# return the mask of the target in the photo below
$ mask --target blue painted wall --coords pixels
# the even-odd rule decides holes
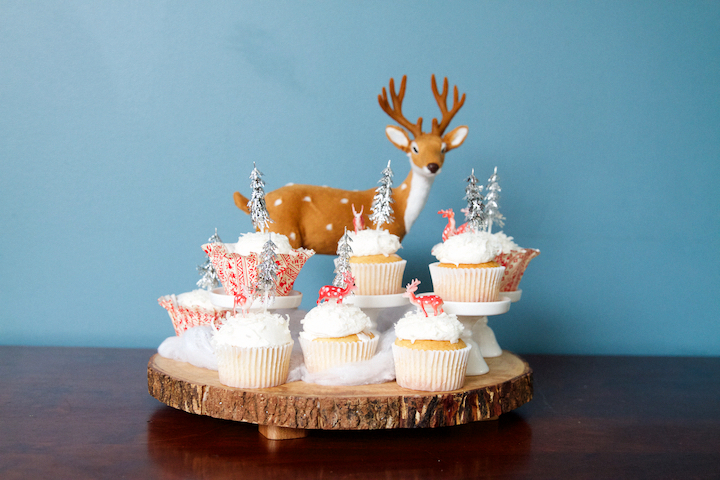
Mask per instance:
[[[168,316],[156,301],[159,296],[193,289],[204,254],[199,247],[216,229],[227,242],[251,229],[249,218],[234,207],[232,192],[249,190],[248,175],[254,161],[266,175],[268,191],[289,182],[323,184],[351,189],[373,187],[388,159],[392,159],[398,183],[408,173],[407,159],[386,140],[383,130],[390,121],[377,105],[377,96],[390,77],[409,76],[404,113],[429,119],[438,113],[429,88],[431,73],[448,77],[468,98],[453,124],[470,126],[465,145],[450,153],[421,216],[404,243],[403,256],[410,261],[406,281],[418,275],[429,289],[430,250],[445,225],[436,210],[462,207],[463,180],[473,167],[483,182],[498,165],[507,232],[522,245],[542,249],[523,281],[523,300],[491,322],[503,347],[526,353],[719,355],[720,343],[720,3],[716,2],[266,2],[121,2],[69,1],[28,2],[0,1],[0,344],[154,347],[173,332]],[[311,260],[296,285],[309,297],[332,278],[331,256]]]

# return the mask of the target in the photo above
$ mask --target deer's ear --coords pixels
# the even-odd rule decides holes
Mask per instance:
[[[406,132],[402,129],[398,127],[394,126],[387,126],[385,131],[388,138],[398,149],[408,152],[409,148],[411,142]]]
[[[459,126],[454,129],[448,133],[443,137],[443,141],[447,144],[447,151],[460,146],[464,141],[467,136],[468,132],[468,126]]]

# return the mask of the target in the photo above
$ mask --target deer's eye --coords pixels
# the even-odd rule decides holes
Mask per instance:
[[[441,146],[441,153],[446,153],[447,148],[446,143],[443,142]]]
[[[419,152],[419,150],[417,144],[413,142],[411,145],[411,149],[413,153],[418,154]]]

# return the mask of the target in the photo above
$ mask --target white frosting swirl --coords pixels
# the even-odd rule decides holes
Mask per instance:
[[[317,338],[337,338],[360,333],[370,329],[371,322],[368,316],[359,308],[355,306],[346,304],[338,304],[330,302],[324,302],[309,311],[301,322],[305,329],[299,333],[300,337],[310,340]]]
[[[510,251],[514,251],[525,250],[515,243],[513,237],[507,236],[504,232],[500,231],[493,234],[492,235],[495,241],[499,246],[501,253],[509,253]]]
[[[411,341],[413,343],[417,340],[425,340],[448,341],[455,344],[463,333],[464,327],[455,314],[448,314],[444,312],[436,316],[429,313],[427,317],[421,312],[409,312],[395,324],[395,333],[398,338]]]
[[[198,289],[192,291],[183,293],[175,296],[176,303],[182,307],[191,308],[196,307],[211,311],[217,310],[210,299],[209,291]]]
[[[348,233],[349,238],[351,239],[350,246],[352,248],[353,256],[364,256],[381,254],[388,256],[398,251],[401,247],[400,241],[399,237],[384,229],[362,229],[357,234],[353,231]]]
[[[445,242],[435,245],[432,249],[431,253],[442,263],[451,263],[457,265],[462,264],[478,264],[492,261],[500,251],[500,247],[491,234],[487,232],[467,232],[448,238]]]
[[[225,243],[228,253],[236,253],[240,255],[246,256],[252,253],[260,253],[264,245],[268,240],[268,232],[252,232],[241,235],[237,243]],[[277,246],[276,253],[281,254],[289,254],[292,250],[288,238],[284,235],[271,232],[270,237],[273,243]]]
[[[266,347],[289,344],[292,340],[289,325],[289,318],[285,318],[280,315],[267,312],[250,312],[244,318],[241,313],[234,316],[228,316],[219,330],[214,332],[212,340],[213,346],[226,345],[246,348],[257,347]]]

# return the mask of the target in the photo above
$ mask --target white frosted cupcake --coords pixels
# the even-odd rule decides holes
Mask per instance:
[[[536,249],[525,249],[516,244],[511,236],[507,236],[503,231],[492,234],[494,240],[499,244],[500,251],[493,261],[506,268],[501,280],[500,291],[505,292],[516,291],[527,267],[530,261],[541,253]]]
[[[484,232],[466,232],[448,238],[445,242],[435,245],[432,250],[432,254],[440,261],[429,265],[434,292],[447,301],[468,302],[493,302],[499,300],[500,284],[505,268],[497,264],[494,260],[500,250],[499,246],[490,233]]]
[[[158,302],[162,307],[166,309],[171,319],[175,331],[178,336],[182,335],[187,329],[204,325],[211,325],[220,323],[228,311],[214,306],[210,299],[209,292],[199,289],[177,295],[167,295],[159,298]]]
[[[240,314],[227,317],[220,329],[215,332],[211,342],[218,361],[219,382],[232,387],[243,388],[268,388],[285,383],[288,375],[290,358],[293,344],[287,318],[267,312],[248,313],[245,318]]]
[[[276,253],[279,264],[278,275],[276,282],[276,294],[280,296],[287,296],[291,291],[298,274],[306,262],[316,252],[305,249],[292,249],[287,237],[282,234],[253,232],[241,235],[237,243],[209,243],[202,247],[210,259],[225,290],[230,295],[236,295],[240,293],[243,285],[255,285],[257,281],[257,266],[260,261],[260,254],[264,245],[270,238],[277,248]]]
[[[401,247],[399,237],[383,229],[364,229],[357,232],[347,232],[351,241],[350,245],[353,253],[349,261],[358,289],[355,294],[362,295],[379,295],[396,294],[401,292],[403,274],[407,262],[396,253]]]
[[[370,330],[371,322],[368,316],[355,306],[330,302],[324,302],[309,311],[302,321],[303,329],[299,334],[299,341],[302,349],[306,367],[310,373],[319,372],[338,365],[370,359],[375,354],[380,336]]]
[[[395,324],[396,340],[392,347],[395,366],[397,384],[402,387],[415,390],[432,391],[449,391],[461,388],[464,382],[471,345],[467,345],[460,338],[464,328],[455,315],[444,313],[426,316],[421,312],[409,312]]]

